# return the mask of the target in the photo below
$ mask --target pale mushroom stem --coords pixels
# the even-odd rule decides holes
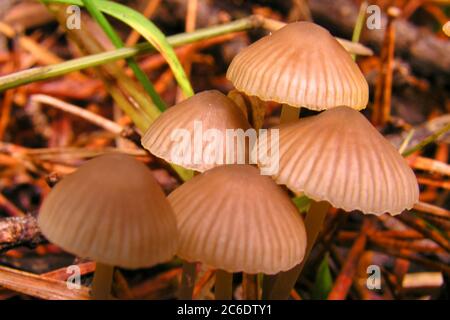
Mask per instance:
[[[185,261],[183,261],[182,272],[182,277],[180,290],[178,296],[180,300],[191,300],[192,298],[195,285],[196,275],[196,263],[192,263]]]
[[[243,273],[243,279],[242,283],[243,295],[244,300],[258,300],[258,295],[259,297],[258,290],[259,292],[258,281],[258,276],[254,274],[249,274]]]
[[[216,271],[215,290],[215,299],[218,300],[231,300],[232,298],[232,286],[233,274],[220,269]]]
[[[305,220],[305,226],[307,234],[307,245],[304,258],[302,262],[290,270],[279,274],[274,283],[269,296],[273,300],[283,300],[288,299],[291,291],[294,287],[301,272],[309,256],[317,238],[323,226],[324,221],[330,207],[329,203],[325,201],[318,202],[311,200],[311,204]]]
[[[292,122],[298,120],[300,113],[301,108],[299,107],[295,107],[285,104],[283,104],[281,113],[280,122],[282,124]]]
[[[96,300],[106,300],[110,299],[111,295],[111,291],[112,285],[113,280],[114,266],[112,266],[97,262],[96,265],[92,286],[91,293],[92,298]]]

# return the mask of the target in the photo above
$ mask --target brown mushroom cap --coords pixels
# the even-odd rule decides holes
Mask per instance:
[[[70,252],[82,257],[88,257],[105,264],[127,268],[148,267],[168,260],[175,254],[177,243],[177,233],[175,216],[162,190],[147,167],[133,158],[122,154],[108,154],[88,161],[72,174],[66,177],[54,187],[42,205],[38,219],[39,225],[44,235],[52,242]]]
[[[180,239],[178,255],[188,261],[200,261],[210,266],[231,272],[262,273],[271,274],[290,269],[302,261],[305,252],[306,236],[303,222],[296,208],[288,196],[270,177],[260,175],[258,169],[249,165],[227,165],[217,167],[195,177],[171,193],[168,198],[177,216]]]
[[[273,176],[278,183],[283,184],[295,192],[303,192],[309,197],[317,201],[327,201],[337,208],[341,208],[347,211],[360,210],[365,213],[380,214],[384,213],[399,214],[404,210],[412,208],[414,204],[418,202],[419,191],[417,181],[414,173],[400,154],[369,122],[361,113],[347,107],[339,107],[324,112],[318,115],[302,119],[294,123],[279,126],[279,171]],[[257,143],[261,147],[267,145],[267,141],[264,137]]]
[[[211,90],[199,93],[170,108],[161,115],[150,127],[142,138],[142,145],[154,155],[167,161],[187,168],[202,172],[219,165],[215,163],[208,163],[202,159],[205,154],[197,155],[201,157],[199,161],[194,161],[195,153],[195,121],[200,121],[202,125],[202,130],[204,134],[208,129],[217,129],[225,139],[227,129],[242,129],[245,131],[250,128],[249,124],[241,110],[228,98],[217,90]],[[185,162],[183,160],[173,156],[172,152],[178,148],[180,141],[171,137],[179,129],[186,130],[189,132],[191,138],[189,141],[191,147],[189,161]],[[222,140],[223,144],[223,164],[227,163],[226,160],[226,141]],[[213,143],[204,139],[202,143],[202,148],[206,153],[207,147]],[[232,163],[237,163],[237,144],[234,144],[235,156],[232,160]],[[245,153],[246,149],[241,151]]]
[[[314,110],[322,110],[344,105],[360,110],[366,107],[368,100],[368,84],[360,70],[349,54],[327,30],[313,23],[307,22],[292,23],[257,41],[239,53],[233,60],[227,72],[227,77],[237,89],[251,96],[256,96],[265,101],[273,101],[297,107],[304,107]]]

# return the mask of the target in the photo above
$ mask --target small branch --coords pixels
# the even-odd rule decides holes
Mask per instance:
[[[415,210],[419,211],[432,216],[443,219],[450,220],[450,211],[444,208],[439,207],[428,203],[422,202],[418,202],[414,207]]]
[[[450,176],[450,165],[444,162],[429,158],[418,156],[412,156],[407,158],[407,160],[410,166],[414,168],[414,169],[423,170],[433,173],[441,174],[445,175]]]
[[[210,282],[215,280],[214,275],[215,277],[215,270],[210,269],[206,271],[202,277],[198,280],[195,286],[192,298],[195,299],[200,298],[200,296],[204,290]]]
[[[373,222],[369,217],[365,217],[360,233],[358,237],[355,241],[336,280],[330,293],[328,297],[329,300],[341,300],[345,299],[352,285],[354,277],[356,273],[357,265],[360,258],[365,248],[367,240],[367,235],[370,229],[372,228]]]
[[[163,299],[165,298],[174,299],[177,287],[178,279],[181,275],[182,271],[181,268],[175,268],[164,272],[150,279],[146,280],[131,288],[131,293],[135,299]]]
[[[374,249],[377,251],[400,258],[405,259],[431,269],[441,271],[446,273],[450,275],[450,267],[446,264],[438,262],[425,258],[423,258],[416,254],[408,250],[398,250],[378,243],[375,247],[383,249],[381,250]]]
[[[47,95],[41,94],[35,94],[30,97],[30,103],[46,104],[60,110],[64,111],[82,118],[116,135],[120,135],[124,129],[123,127],[112,121],[80,107],[63,101]]]
[[[79,289],[69,289],[66,282],[45,277],[26,272],[20,271],[5,267],[0,266],[0,285],[8,289],[37,298],[49,300],[86,300],[90,299],[88,287],[81,286]]]
[[[32,215],[28,215],[23,217],[9,217],[0,219],[0,252],[5,251],[18,246],[34,246],[41,243],[45,242],[45,240],[41,233],[36,220]]]
[[[413,216],[409,214],[402,214],[404,215],[399,215],[395,217],[408,226],[414,229],[439,245],[448,252],[450,252],[450,244],[449,240],[444,237],[441,233],[436,230],[430,228],[426,223],[426,222],[419,218]]]
[[[395,20],[400,14],[400,10],[396,8],[392,7],[388,9],[388,20],[381,50],[381,55],[380,68],[375,90],[375,99],[373,107],[372,119],[372,123],[377,126],[379,125],[383,126],[390,120],[393,72],[393,68],[395,44],[396,33],[395,32]]]

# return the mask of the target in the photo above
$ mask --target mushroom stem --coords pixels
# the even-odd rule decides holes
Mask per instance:
[[[92,298],[96,300],[106,300],[110,299],[112,283],[113,279],[114,267],[112,266],[97,262],[96,265],[92,286],[91,293]]]
[[[286,104],[283,104],[281,113],[280,122],[282,124],[291,122],[296,121],[299,117],[301,108],[294,107]]]
[[[325,201],[317,202],[311,199],[311,204],[305,220],[305,224],[307,235],[307,245],[303,262],[288,271],[280,273],[276,279],[269,296],[270,300],[283,300],[288,299],[289,295],[295,284],[310,254],[318,235],[322,229],[324,221],[330,207],[329,203]]]
[[[272,290],[277,279],[279,275],[279,273],[272,275],[264,275],[263,279],[262,290],[262,300],[269,300],[271,293]]]
[[[193,293],[195,285],[196,275],[196,263],[192,263],[185,261],[183,261],[182,272],[182,277],[180,290],[178,296],[180,300],[191,300],[192,298]]]
[[[243,295],[244,300],[258,300],[258,295],[259,297],[258,290],[259,292],[258,282],[258,278],[257,274],[251,274],[243,273],[242,277],[243,277],[242,283]]]
[[[232,298],[232,288],[233,274],[226,271],[220,269],[216,271],[215,293],[215,299],[218,300],[231,300]]]

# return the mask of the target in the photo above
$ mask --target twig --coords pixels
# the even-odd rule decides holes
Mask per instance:
[[[367,234],[372,227],[374,221],[369,217],[365,217],[360,233],[358,237],[355,241],[336,280],[330,293],[328,296],[328,300],[341,300],[345,299],[352,285],[357,266],[359,259],[363,252],[366,245]]]
[[[30,97],[30,102],[33,103],[45,104],[77,116],[82,118],[116,135],[119,135],[123,132],[124,128],[115,122],[105,118],[87,110],[74,105],[44,94],[35,94]]]
[[[383,44],[381,51],[380,71],[377,80],[375,92],[375,98],[372,116],[372,123],[375,125],[379,125],[384,126],[390,119],[392,89],[393,67],[395,44],[395,20],[400,14],[400,10],[394,7],[388,8],[388,21],[384,37]]]
[[[415,169],[428,171],[428,172],[440,174],[450,176],[450,165],[444,162],[433,159],[428,158],[419,156],[410,156],[407,160],[410,166],[414,168]]]
[[[441,233],[436,230],[430,228],[426,223],[426,222],[421,219],[408,214],[403,214],[395,217],[399,220],[410,227],[421,233],[426,237],[430,239],[439,245],[448,252],[450,252],[450,244],[449,240],[444,237]]]
[[[377,231],[373,231],[370,233],[370,237],[377,238],[389,239],[412,240],[423,240],[424,236],[420,233],[416,231],[411,229],[405,230],[395,230]],[[337,239],[338,242],[347,243],[353,243],[358,236],[358,232],[354,231],[350,231],[340,230]]]
[[[5,23],[0,21],[0,33],[1,33],[12,39],[17,37],[18,41],[17,42],[20,46],[22,48],[32,54],[36,57],[37,61],[43,64],[56,64],[64,61],[56,55],[49,51],[44,47],[38,43],[32,38],[18,33],[12,27]]]
[[[32,215],[28,215],[21,217],[9,217],[0,219],[0,252],[8,250],[15,247],[24,245],[27,246],[34,246],[41,243],[45,242],[45,240],[41,233],[36,220]]]
[[[421,212],[434,216],[435,217],[450,220],[450,211],[446,209],[427,203],[423,202],[420,202],[414,206],[414,209]]]
[[[445,189],[450,190],[450,181],[446,180],[442,181],[423,177],[417,177],[417,180],[419,184],[425,185],[437,188],[441,188]]]
[[[195,30],[196,29],[197,11],[198,4],[198,0],[188,0],[187,8],[187,12],[185,22],[185,31],[187,32],[191,32]]]
[[[424,244],[418,243],[408,240],[407,241],[401,240],[397,240],[390,238],[382,238],[375,235],[369,234],[368,238],[370,242],[374,244],[393,248],[394,249],[402,250],[406,249],[414,252],[421,253],[446,253],[441,247],[431,244]]]
[[[215,270],[211,269],[209,270],[207,270],[204,274],[197,282],[194,289],[192,297],[194,299],[198,297],[201,293],[206,285],[214,278],[215,274]]]
[[[425,258],[423,258],[412,252],[407,250],[397,250],[390,247],[379,244],[376,244],[375,250],[378,248],[382,248],[382,250],[377,250],[390,255],[409,260],[416,263],[424,266],[431,269],[445,272],[450,275],[450,267],[446,264],[438,262]]]
[[[71,274],[67,272],[67,267],[63,267],[40,275],[43,277],[62,281],[66,281],[71,275]],[[95,270],[95,262],[85,262],[75,265],[79,268],[80,272],[80,276],[87,275],[85,274],[93,273]]]
[[[180,275],[181,277],[181,268],[176,268],[167,271],[155,277],[145,281],[131,288],[132,295],[137,299],[151,298],[155,298],[159,299],[164,298],[160,295],[166,295],[167,297],[174,298],[177,286],[177,280]]]
[[[53,300],[86,300],[90,299],[88,287],[81,286],[79,289],[68,289],[66,281],[51,279],[26,272],[20,271],[5,267],[0,266],[0,285],[8,289],[24,294],[42,299]]]
[[[40,277],[45,278],[62,281],[66,281],[72,274],[67,272],[69,267],[64,267],[40,275]],[[80,276],[83,276],[87,274],[92,273],[95,269],[95,262],[86,262],[75,265],[80,269]],[[9,298],[13,297],[20,293],[5,289],[0,289],[0,300],[1,296]]]

